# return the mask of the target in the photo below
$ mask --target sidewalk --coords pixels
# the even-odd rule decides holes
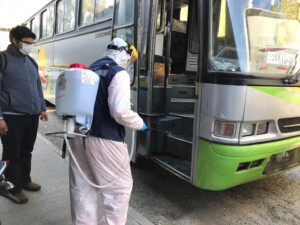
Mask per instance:
[[[40,134],[38,134],[33,154],[32,173],[33,180],[41,184],[42,188],[40,192],[35,193],[24,191],[29,197],[29,203],[22,205],[15,204],[0,195],[0,225],[71,225],[70,206],[69,200],[68,173],[68,162],[60,157],[61,150],[59,149]],[[128,217],[126,225],[151,225],[152,223],[132,208],[129,206]]]

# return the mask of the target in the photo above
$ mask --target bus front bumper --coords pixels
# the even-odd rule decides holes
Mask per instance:
[[[241,184],[268,177],[270,175],[276,174],[293,168],[300,165],[300,136],[288,139],[266,143],[242,146],[236,145],[225,145],[209,142],[202,139],[199,140],[199,148],[197,169],[196,176],[196,186],[200,188],[212,190],[222,190]]]

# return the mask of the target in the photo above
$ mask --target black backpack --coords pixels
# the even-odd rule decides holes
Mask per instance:
[[[7,58],[4,52],[0,52],[0,70],[1,78],[1,80],[4,72],[5,72],[7,64]]]
[[[5,54],[3,53],[5,52],[0,52],[0,92],[2,89],[2,83],[3,75],[6,69],[7,63],[7,59]]]

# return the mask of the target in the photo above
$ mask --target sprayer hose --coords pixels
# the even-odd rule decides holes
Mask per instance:
[[[124,174],[128,167],[132,158],[134,150],[134,144],[136,132],[137,131],[133,130],[132,135],[132,143],[130,155],[129,159],[126,165],[121,173],[117,176],[109,183],[105,185],[99,185],[95,184],[89,180],[82,170],[78,163],[78,162],[72,151],[67,138],[67,134],[65,132],[64,137],[65,141],[67,146],[67,148],[74,162],[80,173],[87,182],[88,183],[92,186],[100,189],[109,187],[117,182],[123,174]],[[66,125],[67,121],[65,121],[64,126],[64,131],[66,131]]]

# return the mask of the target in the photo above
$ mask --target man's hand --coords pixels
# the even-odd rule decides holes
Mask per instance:
[[[0,119],[0,135],[6,135],[8,130],[6,122],[2,119],[1,121]]]
[[[46,111],[42,111],[44,112],[41,112],[41,117],[40,117],[42,121],[48,121],[48,116]]]

